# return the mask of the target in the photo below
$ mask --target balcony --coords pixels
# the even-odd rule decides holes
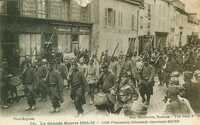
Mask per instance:
[[[4,15],[8,12],[5,11],[7,10],[6,5],[6,1],[4,0],[0,0],[0,15]]]
[[[72,0],[0,0],[0,15],[4,15],[22,17],[26,17],[35,18],[52,20],[67,21],[71,21],[82,22],[86,23],[89,22],[89,8],[87,7],[82,7]],[[76,20],[73,18],[76,17]]]

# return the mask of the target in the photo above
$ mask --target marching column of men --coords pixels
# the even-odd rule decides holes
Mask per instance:
[[[67,80],[67,87],[70,87],[70,96],[73,102],[78,115],[82,115],[84,111],[83,105],[86,104],[86,94],[89,93],[89,104],[96,106],[97,109],[104,109],[109,113],[116,113],[116,110],[129,101],[129,97],[136,97],[140,95],[143,104],[147,106],[151,104],[151,97],[154,93],[153,90],[155,82],[155,75],[159,77],[160,85],[162,86],[166,85],[167,88],[171,87],[170,82],[172,75],[170,74],[174,71],[178,71],[181,75],[186,71],[192,72],[200,68],[200,48],[193,46],[195,47],[177,48],[176,49],[170,48],[166,48],[163,50],[153,50],[155,51],[141,53],[140,55],[136,52],[132,54],[123,55],[122,53],[117,57],[110,57],[107,50],[102,54],[99,61],[94,55],[89,60],[87,56],[83,56],[77,55],[75,59],[71,62],[61,62],[64,60],[48,61],[45,59],[32,63],[30,59],[26,59],[23,64],[23,69],[21,77],[25,90],[25,95],[27,100],[28,108],[25,110],[35,110],[36,108],[37,98],[40,97],[40,100],[46,102],[48,95],[52,106],[52,112],[59,112],[62,103],[64,103],[64,93],[65,83]],[[6,63],[4,62],[1,66],[2,68],[1,73],[3,84],[1,93],[3,104],[2,108],[8,108],[8,104],[7,100],[9,88],[9,73],[6,72]],[[173,91],[168,91],[176,102],[178,98],[178,93]],[[189,94],[191,96],[185,96],[190,100],[194,100],[193,94]],[[192,107],[198,109],[197,105],[190,101]],[[167,110],[171,110],[172,105],[168,105]],[[194,89],[196,93],[200,95],[199,90]],[[186,85],[187,92],[191,89]],[[192,81],[188,80],[184,81],[188,83]],[[192,86],[196,86],[196,84],[191,84]],[[198,75],[196,75],[196,76],[198,80]]]
[[[99,92],[105,93],[106,97],[110,99],[106,102],[103,106],[107,112],[112,113],[114,112],[115,99],[113,102],[113,89],[118,87],[118,83],[119,77],[123,77],[122,69],[124,73],[127,72],[127,76],[130,76],[130,80],[132,81],[134,87],[136,87],[135,80],[142,81],[142,80],[135,77],[137,73],[135,72],[136,68],[136,61],[133,63],[130,56],[126,56],[126,58],[122,55],[120,55],[119,60],[115,57],[112,65],[112,62],[109,62],[109,57],[106,52],[100,62],[93,56],[89,61],[89,65],[86,65],[83,58],[78,59],[74,59],[74,60],[71,64],[69,71],[65,64],[58,61],[51,61],[49,62],[45,59],[41,59],[41,62],[37,61],[32,64],[30,59],[28,58],[24,61],[22,75],[21,74],[22,82],[25,87],[25,96],[27,97],[27,101],[28,107],[25,111],[36,110],[36,101],[39,96],[40,100],[39,101],[47,102],[47,97],[48,95],[52,106],[51,112],[59,112],[61,104],[64,102],[63,94],[64,90],[64,79],[66,79],[71,89],[71,93],[70,96],[74,103],[75,108],[77,111],[78,115],[82,115],[84,111],[83,106],[86,102],[85,93],[88,92],[90,100],[89,104],[94,105],[98,108],[99,107],[95,104],[95,94]],[[147,97],[147,105],[150,101],[150,96],[152,93],[153,89],[151,85],[151,89],[148,89],[149,86],[143,87],[147,84],[151,84],[153,78],[149,78],[144,84],[139,84],[141,96],[145,102],[145,93]],[[151,72],[146,72],[145,66],[143,71],[144,71],[143,75],[146,75]],[[138,74],[141,78],[140,74]],[[151,71],[151,69],[148,70]]]

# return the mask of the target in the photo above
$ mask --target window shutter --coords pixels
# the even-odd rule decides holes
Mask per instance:
[[[123,26],[123,12],[121,12],[121,26]]]
[[[132,17],[132,30],[135,30],[135,18],[133,14]]]
[[[109,25],[108,24],[108,8],[105,8],[105,26]]]
[[[116,22],[116,10],[113,10],[113,26],[115,26]]]

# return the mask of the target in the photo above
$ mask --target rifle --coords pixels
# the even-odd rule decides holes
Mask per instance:
[[[122,76],[122,72],[123,74],[122,70],[123,68],[120,69],[119,77],[117,81],[117,88],[116,93],[119,93],[121,80]],[[125,57],[126,56],[128,55],[131,48],[130,47],[132,46],[133,42],[132,40],[131,42],[128,49],[127,50]],[[126,60],[123,60],[122,66],[124,64]],[[118,97],[119,96],[116,96],[116,101]]]
[[[111,59],[113,58],[115,54],[117,49],[118,49],[119,45],[119,42],[118,42],[112,54]],[[111,60],[110,59],[108,65],[110,65]]]

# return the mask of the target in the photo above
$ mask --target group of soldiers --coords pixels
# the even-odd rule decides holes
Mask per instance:
[[[100,59],[93,55],[86,54],[76,53],[76,57],[72,60],[65,60],[62,58],[64,57],[50,60],[43,58],[39,60],[32,60],[27,57],[23,63],[22,70],[20,74],[20,78],[24,86],[24,90],[27,101],[28,108],[24,109],[27,111],[31,111],[36,110],[37,104],[37,99],[39,96],[40,101],[45,102],[49,99],[52,105],[52,109],[51,112],[59,112],[61,106],[64,101],[64,93],[65,88],[70,88],[70,96],[73,102],[78,115],[82,115],[84,111],[83,105],[86,104],[86,92],[89,96],[89,104],[94,106],[98,109],[103,109],[110,113],[119,113],[127,103],[137,101],[140,95],[142,101],[142,105],[149,106],[151,97],[154,93],[153,88],[155,84],[155,76],[157,75],[159,79],[159,85],[168,87],[172,71],[177,71],[181,74],[186,71],[194,72],[195,70],[199,69],[200,63],[199,64],[200,56],[200,47],[196,46],[187,46],[183,48],[165,48],[161,50],[156,49],[152,51],[145,51],[139,55],[137,52],[125,54],[121,53],[117,56],[110,56],[107,50],[101,54]],[[7,68],[6,61],[2,65],[2,80],[3,84],[1,94],[3,103],[2,108],[7,109],[9,106],[7,100],[8,95],[9,75],[6,69]],[[174,95],[179,95],[173,91],[177,89],[172,89],[168,92]],[[166,110],[169,111],[169,104]]]

